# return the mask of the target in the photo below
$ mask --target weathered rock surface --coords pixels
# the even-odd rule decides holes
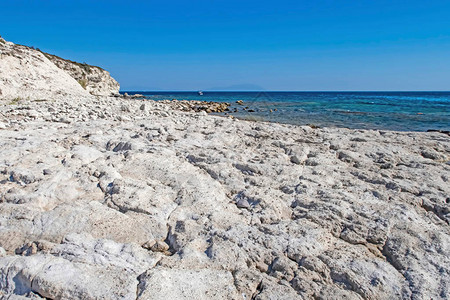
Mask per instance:
[[[13,44],[0,38],[0,99],[13,100],[24,100],[61,99],[68,96],[83,97],[90,96],[80,85],[75,79],[65,72],[57,67],[45,57],[43,53],[25,46]]]
[[[0,107],[0,191],[0,260],[0,294],[6,298],[23,297],[58,299],[76,298],[173,299],[446,299],[450,293],[450,136],[440,133],[374,131],[302,127],[286,125],[250,122],[175,110],[168,104],[150,101],[103,98],[68,100],[64,101],[29,102]]]
[[[140,283],[138,286],[137,299],[165,299],[163,298],[173,299],[238,299],[242,297],[238,293],[234,284],[234,280],[231,272],[223,270],[204,269],[198,270],[186,270],[174,268],[169,269],[157,267],[148,271],[139,277]]]
[[[38,100],[63,99],[69,96],[77,98],[81,97],[86,98],[92,95],[105,95],[109,96],[119,93],[119,84],[110,76],[108,72],[98,67],[77,63],[54,56],[29,47],[8,42],[0,37],[0,100],[7,100],[16,102],[22,100]]]
[[[116,299],[136,299],[137,276],[146,270],[153,268],[160,258],[158,255],[149,253],[135,244],[119,244],[109,240],[94,240],[91,236],[71,234],[64,239],[61,244],[48,247],[45,251],[40,249],[40,253],[27,253],[28,256],[8,256],[0,261],[0,271],[2,275],[2,280],[0,285],[3,294],[11,294],[27,296],[38,296],[53,299],[97,299],[101,298]]]
[[[83,63],[79,63],[46,53],[43,54],[59,68],[65,71],[72,77],[84,88],[92,95],[107,96],[119,95],[120,84],[115,79],[111,77],[109,72],[99,67],[90,65]]]

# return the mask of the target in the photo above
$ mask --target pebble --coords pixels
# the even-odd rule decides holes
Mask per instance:
[[[153,240],[147,242],[142,245],[143,248],[150,250],[154,252],[163,252],[163,253],[169,250],[170,247],[169,246],[166,242],[162,241],[157,241]]]
[[[121,111],[126,112],[130,112],[130,107],[126,105],[122,105],[121,107]]]
[[[238,208],[249,209],[251,208],[251,206],[247,200],[248,199],[240,199],[236,204]]]
[[[36,110],[30,110],[27,112],[27,116],[33,118],[38,118],[39,114]]]
[[[302,162],[302,161],[297,155],[293,155],[292,157],[291,155],[290,161],[295,164],[301,164]]]
[[[262,262],[258,262],[257,264],[256,262],[256,268],[260,271],[264,273],[266,273],[268,270],[268,265]]]
[[[430,149],[429,149],[421,151],[421,155],[425,158],[435,160],[443,159],[445,158],[444,155],[441,154],[437,152]]]

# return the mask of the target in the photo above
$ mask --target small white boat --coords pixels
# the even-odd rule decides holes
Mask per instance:
[[[202,91],[198,91],[198,94],[201,96],[203,96],[203,92]]]

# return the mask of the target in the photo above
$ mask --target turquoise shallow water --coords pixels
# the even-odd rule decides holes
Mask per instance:
[[[202,97],[196,92],[137,92],[127,92],[133,94],[137,93],[145,95],[148,99],[157,100],[173,99],[182,100],[198,100],[224,102],[232,103],[231,110],[231,114],[239,118],[269,121],[302,125],[311,124],[322,127],[329,126],[362,129],[378,129],[407,131],[450,130],[450,92],[205,92]],[[244,105],[237,105],[237,100],[243,100]]]

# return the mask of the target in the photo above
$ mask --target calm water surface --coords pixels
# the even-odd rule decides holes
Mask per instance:
[[[133,94],[137,93],[145,95],[147,99],[158,100],[174,99],[181,100],[196,100],[226,102],[231,103],[231,114],[239,118],[303,125],[311,124],[322,127],[329,126],[362,129],[378,129],[408,131],[450,130],[450,92],[206,92],[201,96],[196,92],[137,92],[127,92]],[[243,100],[244,105],[237,105],[237,100]]]

